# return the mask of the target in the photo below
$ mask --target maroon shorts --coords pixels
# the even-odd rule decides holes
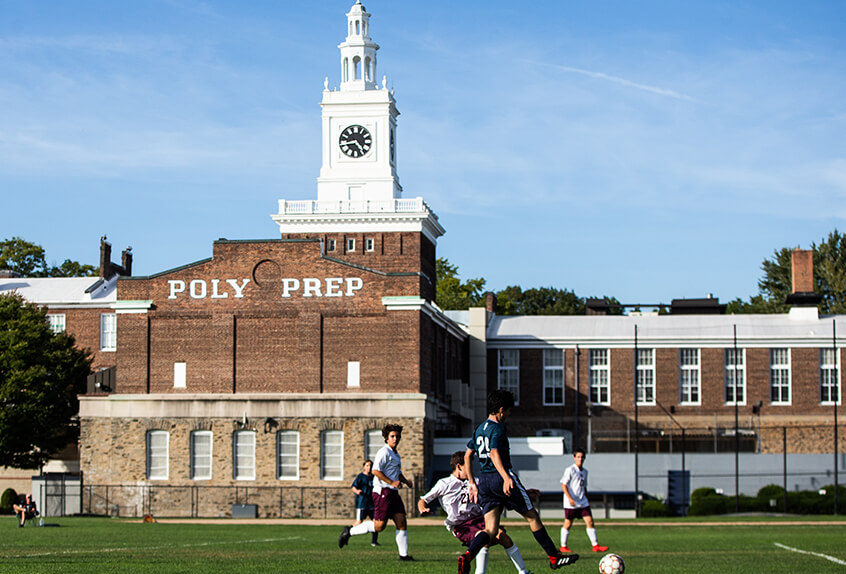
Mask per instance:
[[[396,490],[385,488],[379,493],[374,491],[371,496],[374,504],[374,513],[373,517],[375,521],[382,522],[398,514],[406,515],[406,510],[403,501]]]
[[[587,516],[593,517],[589,506],[586,507],[576,508],[573,509],[565,508],[565,518],[569,520],[574,520],[578,518],[583,518]]]
[[[453,535],[461,541],[464,546],[469,546],[478,533],[485,530],[485,520],[484,515],[479,515],[455,526],[452,529]],[[500,525],[499,532],[505,533],[505,528]]]

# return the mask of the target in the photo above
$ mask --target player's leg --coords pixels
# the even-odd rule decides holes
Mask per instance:
[[[458,558],[458,574],[468,574],[470,571],[470,565],[484,547],[490,544],[493,539],[488,532],[496,533],[499,529],[499,522],[502,506],[495,506],[486,512],[484,517],[485,527],[483,531],[478,532],[469,545],[467,551]]]
[[[392,518],[396,527],[396,532],[395,539],[399,555],[399,559],[405,561],[410,561],[414,559],[408,554],[408,544],[407,521],[406,514],[403,512],[397,512]]]
[[[583,514],[582,516],[585,522],[587,534],[589,538],[594,552],[604,552],[608,550],[608,547],[599,545],[598,539],[592,515],[589,507],[583,510]]]
[[[365,520],[352,526],[344,526],[338,540],[338,548],[342,548],[348,543],[351,536],[362,535],[362,534],[379,532],[385,528],[388,507],[384,497],[378,495],[373,492],[374,508],[373,512],[374,520]]]
[[[379,532],[375,528],[374,524],[374,529],[371,535],[371,546],[379,546],[378,538]],[[363,513],[363,517],[373,519],[374,517],[374,511],[372,507],[368,507],[370,508],[365,509]]]
[[[518,574],[527,574],[528,570],[527,570],[519,549],[517,546],[503,528],[500,528],[495,542],[503,546],[507,554],[514,564]]]
[[[573,521],[568,515],[571,509],[565,509],[565,518],[564,523],[561,529],[560,536],[560,541],[561,545],[560,550],[562,552],[569,553],[568,542],[569,533],[573,523]]]
[[[537,511],[532,503],[527,491],[515,473],[509,472],[514,482],[514,488],[506,504],[509,508],[517,511],[527,520],[533,535],[538,543],[548,555],[551,568],[555,569],[575,563],[579,558],[578,554],[562,554],[552,540],[543,524]]]
[[[364,509],[358,506],[355,510],[355,520],[353,526],[355,526],[361,523],[362,522],[362,518],[364,511]]]

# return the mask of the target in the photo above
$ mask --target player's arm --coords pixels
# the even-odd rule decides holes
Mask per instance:
[[[385,475],[381,470],[374,469],[372,474],[384,482],[390,485],[395,488],[401,488],[401,482],[392,480]]]
[[[413,487],[413,482],[409,479],[405,477],[402,473],[400,473],[398,479],[398,481],[403,483],[409,487]]]
[[[572,506],[576,506],[576,504],[569,490],[567,485],[565,483],[561,483],[561,487],[564,494],[568,501]]]
[[[505,469],[497,448],[491,448],[490,453],[490,457],[497,471],[503,479],[503,491],[506,496],[510,495],[514,485],[513,480]]]
[[[464,456],[464,468],[467,475],[469,499],[476,504],[478,501],[478,490],[473,473],[473,462],[474,450],[470,448],[467,448]]]

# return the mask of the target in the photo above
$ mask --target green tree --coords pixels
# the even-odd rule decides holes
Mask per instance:
[[[520,286],[509,286],[497,293],[497,312],[502,315],[586,315],[586,300],[576,295],[573,291],[551,287],[531,288],[524,291]],[[622,315],[623,309],[617,299],[612,297],[601,297],[610,305],[609,314],[616,315]]]
[[[0,268],[13,271],[24,277],[74,277],[95,276],[100,272],[97,267],[66,259],[60,266],[51,266],[47,263],[45,251],[40,245],[27,241],[19,237],[14,237],[0,241]]]
[[[64,333],[54,334],[47,323],[45,311],[14,294],[0,295],[0,465],[21,468],[39,468],[50,456],[63,448],[74,438],[69,424],[78,411],[77,395],[83,392],[91,361],[87,353],[76,348],[73,337]]]
[[[483,305],[483,292],[486,280],[482,278],[470,279],[462,282],[458,275],[458,267],[449,263],[446,258],[436,258],[436,274],[437,278],[436,291],[436,303],[443,310],[465,310],[472,306],[478,306]]]

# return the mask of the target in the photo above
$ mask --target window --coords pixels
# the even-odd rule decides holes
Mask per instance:
[[[349,238],[346,240],[347,248],[347,252],[351,252],[355,251],[355,239],[353,238]]]
[[[725,398],[726,404],[732,404],[744,405],[746,401],[745,390],[745,349],[725,349]]]
[[[375,460],[377,453],[385,443],[383,438],[381,429],[366,430],[365,437],[365,459]]]
[[[174,362],[174,388],[186,388],[187,374],[187,367],[185,362]]]
[[[146,473],[147,479],[154,480],[166,480],[168,477],[168,453],[169,433],[166,431],[148,431],[147,439]]]
[[[837,364],[835,364],[835,359],[836,355],[834,349],[820,349],[820,379],[821,383],[820,396],[821,403],[831,405],[836,403],[840,404],[839,374],[840,370],[840,361],[837,355]]]
[[[234,464],[234,478],[237,480],[255,480],[255,432],[251,431],[236,431],[233,438],[234,454],[233,452]]]
[[[655,405],[655,354],[654,349],[637,349],[637,398],[638,404]]]
[[[360,362],[356,361],[348,361],[347,380],[347,387],[360,387]]]
[[[343,81],[346,82],[349,80],[349,62],[348,58],[344,58],[343,63]]]
[[[770,349],[770,374],[771,396],[771,404],[789,405],[791,403],[790,388],[791,384],[790,367],[790,354],[789,349],[784,348]]]
[[[360,80],[362,76],[361,75],[361,60],[359,56],[355,56],[353,59],[354,75],[354,80]]]
[[[680,402],[683,404],[700,404],[700,354],[699,349],[680,349]]]
[[[290,430],[277,432],[278,471],[277,474],[279,479],[286,480],[298,480],[299,476],[299,432]]]
[[[328,239],[327,242],[327,251],[335,251],[336,247],[336,243],[335,239]]]
[[[343,480],[343,431],[324,431],[321,436],[321,479],[326,480]]]
[[[545,349],[543,352],[543,405],[564,405],[564,354],[563,350],[557,349]]]
[[[498,384],[497,388],[510,391],[514,396],[515,406],[519,404],[519,350],[504,349],[498,351]]]
[[[591,349],[589,352],[589,401],[594,404],[606,405],[610,405],[610,385],[609,378],[610,370],[608,349]]]
[[[371,252],[374,251],[374,240],[371,238],[366,238],[365,241],[365,251]]]
[[[368,81],[372,81],[371,72],[371,61],[370,57],[365,57],[364,65],[365,79]]]
[[[116,351],[116,314],[101,314],[100,337],[100,351]]]
[[[212,478],[212,440],[213,436],[211,431],[195,431],[191,433],[190,451],[191,449],[191,478],[195,480],[206,480]]]
[[[66,331],[66,318],[65,314],[48,314],[47,317],[49,325],[53,333],[57,334]]]

